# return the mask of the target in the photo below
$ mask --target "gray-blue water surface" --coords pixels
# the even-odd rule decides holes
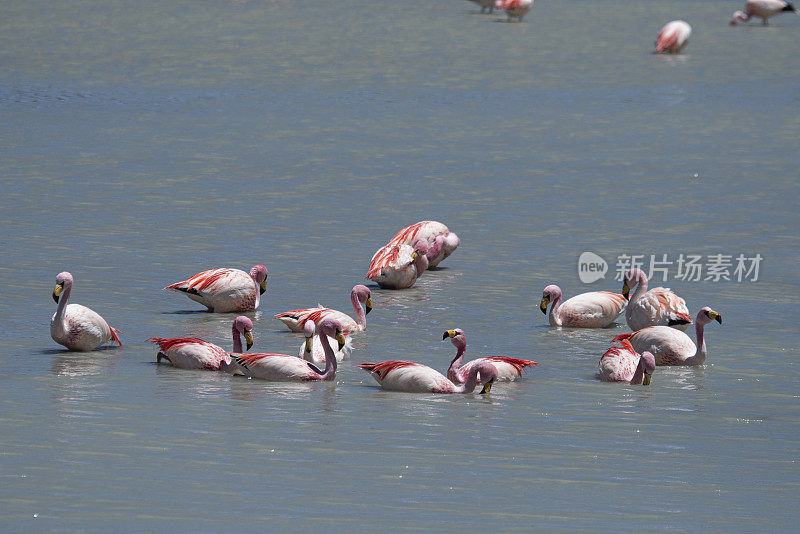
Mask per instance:
[[[538,2],[522,24],[508,24],[462,0],[341,2],[48,2],[8,2],[0,19],[0,249],[0,318],[0,523],[9,531],[203,530],[464,530],[772,531],[796,529],[798,488],[797,282],[800,67],[797,51],[800,17],[781,15],[769,25],[727,26],[737,1]],[[295,354],[302,340],[271,319],[274,313],[318,303],[349,311],[349,288],[362,281],[372,253],[401,227],[423,219],[441,220],[462,237],[462,247],[409,291],[373,291],[375,309],[350,361],[341,364],[335,383],[286,385],[158,366],[148,336],[198,336],[228,346],[232,315],[203,313],[193,302],[159,288],[206,268],[269,266],[269,289],[255,318],[255,350]],[[596,380],[596,362],[625,324],[602,330],[552,330],[537,308],[543,286],[557,282],[568,296],[587,290],[620,290],[613,271],[621,254],[714,255],[762,255],[758,281],[678,280],[674,264],[667,282],[695,311],[708,304],[724,316],[706,329],[710,358],[701,368],[658,368],[649,388],[607,384]],[[468,354],[528,357],[540,363],[523,382],[496,385],[489,397],[384,393],[355,363],[407,358],[445,370],[454,352],[441,333],[457,326],[467,331]],[[71,300],[91,307],[124,332],[122,349],[68,353],[49,338],[54,276],[64,269],[76,277]],[[680,57],[654,56],[651,43],[662,24],[681,17],[695,28],[690,44]],[[606,279],[585,285],[578,280],[577,257],[591,250],[610,262]]]

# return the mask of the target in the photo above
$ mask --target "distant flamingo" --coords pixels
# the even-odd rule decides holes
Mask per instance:
[[[413,247],[403,244],[390,244],[383,247],[374,254],[368,271],[365,278],[373,280],[382,288],[393,289],[402,289],[412,287],[418,278],[424,273],[428,266],[428,260],[427,256],[428,244],[424,238],[420,238],[415,242]]]
[[[292,310],[275,315],[274,319],[282,321],[292,332],[304,332],[305,322],[310,319],[318,324],[322,318],[331,317],[340,322],[345,332],[350,334],[362,331],[366,328],[366,316],[372,309],[371,291],[368,287],[358,284],[351,289],[351,301],[355,314],[355,320],[343,312],[320,306],[311,308]],[[362,304],[366,305],[366,313]]]
[[[613,341],[628,340],[637,351],[649,351],[654,355],[657,365],[684,365],[688,366],[704,364],[707,352],[704,337],[704,326],[714,319],[722,325],[722,315],[708,307],[704,307],[698,312],[695,323],[697,345],[683,332],[664,326],[655,326],[642,329],[632,333],[622,334],[615,337]]]
[[[551,326],[577,327],[588,328],[604,328],[613,323],[625,308],[627,303],[626,298],[619,294],[603,291],[583,293],[575,296],[562,303],[562,291],[557,285],[549,285],[543,291],[543,295],[540,305],[541,312],[547,315],[547,306],[551,302],[549,321]]]
[[[70,350],[79,351],[90,351],[106,343],[113,342],[121,347],[121,342],[117,334],[122,332],[110,326],[101,316],[89,308],[78,304],[68,304],[74,277],[69,272],[63,271],[56,276],[56,284],[51,296],[58,305],[56,312],[51,319],[50,330],[52,339]]]
[[[334,379],[337,371],[337,362],[335,354],[329,343],[328,339],[333,338],[337,339],[339,351],[343,348],[345,343],[341,325],[336,319],[328,317],[322,319],[319,324],[318,330],[325,355],[325,369],[321,370],[313,364],[297,357],[282,354],[266,353],[233,354],[235,365],[241,373],[248,377],[271,381],[330,381]]]
[[[521,22],[523,18],[531,9],[533,5],[533,0],[496,0],[495,4],[495,8],[505,10],[509,22],[513,18],[517,18]]]
[[[488,8],[488,14],[492,14],[493,12],[495,0],[469,0],[481,7],[481,13],[484,13]]]
[[[447,378],[455,384],[462,384],[466,382],[472,368],[477,364],[487,363],[495,367],[497,371],[496,381],[513,381],[522,377],[522,372],[539,364],[532,360],[496,356],[479,358],[471,361],[462,366],[462,362],[466,352],[466,339],[464,331],[460,329],[453,329],[444,332],[442,339],[450,338],[452,343],[457,349],[457,353],[450,366],[447,373]]]
[[[655,43],[655,51],[657,54],[670,53],[680,53],[688,43],[692,30],[691,26],[687,23],[681,20],[676,20],[668,23],[663,27],[657,36]]]
[[[655,358],[650,352],[646,351],[639,355],[627,340],[621,340],[622,347],[610,347],[601,358],[598,365],[598,371],[601,380],[611,382],[624,382],[634,385],[649,385],[656,366]]]
[[[437,221],[421,221],[402,229],[390,239],[387,245],[399,244],[412,245],[420,238],[427,240],[428,244],[428,268],[431,269],[437,267],[439,263],[448,257],[460,245],[460,238],[445,225]]]
[[[305,340],[300,348],[299,357],[308,361],[315,363],[323,363],[326,357],[324,351],[319,335],[316,334],[316,326],[314,320],[306,320],[304,327]],[[345,334],[345,346],[338,350],[334,350],[337,362],[340,362],[349,357],[352,350],[352,336]],[[334,338],[328,338],[329,345],[334,342]]]
[[[435,370],[427,366],[409,361],[388,361],[380,363],[362,363],[357,366],[370,373],[383,389],[414,393],[440,393],[444,394],[461,393],[472,393],[480,381],[484,384],[481,394],[488,393],[497,377],[497,369],[491,364],[484,362],[479,363],[472,367],[465,383],[461,385],[457,385]]]
[[[747,0],[745,6],[745,11],[735,11],[729,25],[734,26],[740,21],[746,22],[753,17],[762,18],[762,25],[768,25],[768,19],[783,13],[791,12],[798,13],[797,9],[790,3],[783,0]]]
[[[625,298],[629,298],[630,288],[636,287],[634,294],[629,300],[626,312],[626,319],[629,326],[634,331],[651,326],[663,325],[684,331],[692,321],[685,301],[667,288],[658,287],[648,291],[648,278],[640,268],[631,268],[624,274],[622,293]]]
[[[219,268],[206,271],[197,274],[186,280],[169,285],[164,288],[183,293],[189,298],[206,306],[209,311],[222,313],[229,312],[248,312],[256,310],[260,303],[260,295],[266,291],[268,272],[266,266],[258,264],[251,268],[249,274],[237,269]]]
[[[231,371],[231,358],[228,352],[216,345],[198,338],[168,338],[152,337],[147,340],[159,346],[160,350],[157,356],[157,364],[164,358],[175,367],[186,369],[198,369],[216,371]],[[233,352],[242,353],[241,335],[245,338],[248,350],[253,346],[252,321],[244,316],[237,316],[233,323],[232,330]]]

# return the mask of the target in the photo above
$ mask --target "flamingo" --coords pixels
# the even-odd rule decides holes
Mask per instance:
[[[343,312],[327,308],[320,305],[314,308],[291,310],[275,315],[274,319],[282,321],[292,332],[303,332],[305,323],[309,319],[317,323],[324,317],[333,317],[342,324],[345,332],[351,333],[363,331],[366,327],[366,316],[372,309],[371,291],[368,287],[358,284],[351,289],[351,301],[355,314],[355,320]],[[366,305],[366,313],[362,304]]]
[[[230,371],[232,365],[229,353],[217,345],[198,338],[168,338],[152,337],[147,340],[159,346],[159,351],[157,355],[157,364],[163,359],[167,360],[175,367],[186,369],[198,369],[216,371]],[[245,338],[248,350],[253,346],[252,321],[244,316],[238,316],[233,322],[232,330],[233,352],[242,353],[241,335]]]
[[[746,22],[752,17],[757,17],[762,18],[762,24],[766,26],[769,18],[773,17],[786,12],[791,12],[798,13],[797,9],[790,3],[783,0],[747,0],[745,6],[745,11],[735,11],[729,25],[735,26],[739,21]]]
[[[668,23],[664,26],[658,34],[655,43],[655,53],[659,54],[666,53],[680,53],[686,46],[691,35],[692,29],[690,25],[684,21],[680,20],[676,20]]]
[[[655,357],[657,365],[684,365],[688,366],[704,364],[707,352],[704,337],[704,326],[714,320],[722,325],[722,315],[708,307],[704,307],[698,312],[695,323],[697,346],[686,333],[664,326],[655,326],[642,329],[632,333],[622,334],[615,337],[613,341],[628,340],[637,351],[650,351]]]
[[[232,354],[236,366],[241,373],[248,377],[271,381],[330,381],[335,378],[337,367],[337,362],[335,354],[329,343],[328,338],[335,338],[338,343],[338,351],[344,347],[345,341],[342,331],[342,325],[334,317],[326,317],[321,320],[318,328],[320,339],[325,355],[325,369],[321,370],[313,364],[297,357],[282,354],[264,353]]]
[[[531,9],[533,5],[533,0],[496,0],[495,4],[495,8],[505,10],[509,21],[516,17],[521,22],[523,18]]]
[[[117,329],[112,327],[98,314],[89,308],[78,304],[68,304],[74,277],[69,272],[63,271],[56,276],[56,284],[51,295],[58,306],[51,319],[50,328],[51,336],[54,341],[73,351],[90,351],[106,343],[113,342],[121,347],[121,342],[118,336],[121,332]]]
[[[488,14],[492,14],[493,12],[495,0],[469,0],[481,7],[481,13],[483,14],[488,8]]]
[[[585,328],[603,328],[611,325],[626,308],[627,300],[623,295],[605,291],[589,292],[577,295],[561,303],[562,295],[561,289],[556,285],[548,285],[543,291],[543,296],[539,306],[542,313],[547,314],[548,303],[552,302],[549,315],[550,326],[580,327]]]
[[[357,366],[370,373],[383,389],[415,393],[443,393],[447,394],[460,393],[472,393],[479,382],[483,382],[482,394],[488,393],[497,377],[497,369],[492,365],[486,362],[480,362],[472,367],[464,384],[459,385],[455,384],[437,371],[429,367],[418,363],[407,361],[387,361],[380,363],[362,363]]]
[[[532,360],[496,356],[479,358],[471,361],[461,367],[466,350],[466,339],[464,331],[460,329],[453,329],[444,331],[442,339],[450,338],[452,343],[457,349],[457,353],[450,366],[447,373],[447,378],[455,384],[461,384],[465,383],[473,367],[486,362],[496,368],[497,374],[496,381],[513,381],[522,377],[522,372],[539,364]]]
[[[631,268],[624,274],[622,293],[625,298],[629,298],[630,288],[636,287],[636,291],[629,301],[626,311],[626,319],[631,330],[636,331],[650,326],[665,325],[684,331],[692,321],[685,301],[674,293],[668,288],[658,287],[648,291],[648,280],[644,272],[638,268]]]
[[[427,253],[429,269],[437,267],[439,263],[448,257],[460,244],[460,238],[445,225],[437,221],[421,221],[402,229],[389,240],[388,245],[399,244],[412,245],[420,238],[427,240],[429,249]]]
[[[413,247],[403,244],[388,244],[375,252],[365,278],[373,280],[382,288],[395,289],[410,288],[429,266],[427,257],[428,243],[424,238],[419,238],[415,242]]]
[[[316,334],[316,326],[314,320],[306,320],[304,327],[305,340],[300,348],[299,357],[308,361],[315,363],[321,363],[325,362],[325,355],[319,335]],[[334,350],[337,362],[340,362],[348,358],[352,350],[352,336],[345,334],[345,346],[340,350]],[[328,341],[330,345],[335,340],[329,337]]]
[[[209,311],[222,313],[229,312],[246,312],[255,311],[260,305],[260,295],[266,292],[268,272],[266,266],[258,264],[251,268],[249,274],[238,269],[220,268],[213,269],[198,273],[186,280],[169,285],[164,288],[184,293],[191,299],[202,304],[207,307]]]
[[[612,347],[607,350],[600,359],[598,366],[600,380],[611,382],[624,382],[634,385],[650,385],[651,376],[655,369],[656,362],[652,353],[645,351],[640,355],[636,353],[630,342],[622,339],[621,343],[622,347]]]

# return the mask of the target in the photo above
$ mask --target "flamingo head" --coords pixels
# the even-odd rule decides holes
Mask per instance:
[[[73,283],[73,278],[70,272],[65,271],[60,273],[56,277],[56,284],[53,290],[52,296],[55,302],[58,303],[60,295],[64,290],[70,288]]]
[[[480,382],[483,383],[483,387],[480,393],[481,395],[489,393],[494,383],[498,376],[497,368],[493,365],[487,362],[480,362],[472,368],[477,370],[480,378]]]
[[[638,268],[631,268],[624,274],[623,278],[623,282],[622,293],[626,300],[629,299],[629,294],[631,289],[637,286],[640,282],[641,277],[645,276],[643,271]]]
[[[453,329],[447,330],[443,333],[442,341],[450,337],[452,344],[458,348],[466,347],[466,340],[464,331],[461,329]]]
[[[412,258],[415,259],[422,255],[427,255],[428,249],[428,243],[426,239],[420,238],[414,243],[413,248]]]
[[[267,285],[268,270],[264,265],[258,264],[251,268],[249,273],[250,275],[259,287],[260,294],[262,294],[266,291]]]
[[[313,339],[316,329],[316,325],[314,321],[309,319],[305,323],[303,328],[305,337],[305,353],[312,353],[313,343]]]
[[[557,285],[551,284],[544,288],[543,292],[543,296],[540,305],[540,309],[543,314],[547,315],[547,308],[550,302],[560,298],[562,294],[561,289]]]
[[[644,370],[643,385],[649,385],[651,380],[652,373],[654,372],[656,365],[654,355],[648,351],[644,351],[641,355],[640,363],[644,366]]]
[[[714,320],[715,320],[722,325],[722,318],[721,314],[720,314],[709,307],[703,307],[698,313],[696,320],[696,325],[704,325],[709,323]]]
[[[346,341],[342,329],[340,322],[331,317],[321,319],[318,328],[318,333],[322,336],[332,337],[336,339],[338,344],[338,350],[341,351],[345,345]]]
[[[371,298],[371,290],[367,286],[359,284],[359,285],[354,286],[351,292],[351,297],[355,297],[358,301],[365,305],[365,310],[366,314],[369,314],[373,307],[373,304]]]
[[[253,338],[252,331],[253,325],[251,319],[245,316],[239,316],[234,320],[233,327],[234,331],[241,335],[245,338],[247,350],[249,350],[253,345]]]

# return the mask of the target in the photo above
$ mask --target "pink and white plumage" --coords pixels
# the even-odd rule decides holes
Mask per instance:
[[[457,353],[451,363],[447,373],[447,378],[455,384],[464,384],[474,366],[485,363],[494,366],[497,372],[496,381],[514,381],[522,377],[523,372],[539,364],[532,360],[498,356],[484,357],[469,361],[462,366],[462,362],[466,352],[466,339],[464,331],[460,329],[452,329],[444,332],[442,339],[450,338],[452,343],[457,349]]]
[[[615,337],[613,341],[626,340],[638,351],[648,351],[653,354],[657,365],[700,365],[704,363],[707,353],[704,337],[704,326],[713,320],[718,321],[722,325],[722,318],[720,314],[708,307],[704,307],[698,312],[695,322],[697,345],[683,332],[664,326],[655,326],[642,329],[633,333],[623,334]]]
[[[747,0],[744,11],[735,11],[729,25],[735,26],[739,21],[746,22],[753,17],[762,18],[762,25],[768,25],[768,19],[780,14],[789,12],[798,13],[797,9],[790,3],[783,0]]]
[[[629,327],[634,331],[651,326],[667,326],[684,331],[692,321],[685,301],[674,293],[668,288],[658,287],[648,291],[648,280],[644,272],[638,268],[631,268],[624,274],[622,292],[624,297],[628,298],[631,287],[636,287],[636,290],[628,303],[626,311],[626,319]]]
[[[621,340],[621,347],[612,347],[607,350],[600,359],[598,366],[598,372],[601,380],[611,382],[624,382],[634,385],[649,385],[656,365],[654,355],[647,351],[639,355],[627,340]]]
[[[275,315],[274,319],[282,321],[292,332],[304,332],[305,321],[312,320],[318,325],[323,318],[332,318],[338,321],[342,326],[344,331],[349,334],[362,331],[366,328],[366,316],[372,309],[371,290],[367,287],[360,284],[353,287],[351,291],[351,301],[355,314],[355,320],[343,312],[320,306],[311,308],[292,310]]]
[[[315,363],[323,363],[326,357],[320,337],[316,332],[316,326],[314,320],[306,320],[304,327],[305,340],[300,348],[299,357],[307,361]],[[352,351],[352,337],[344,332],[345,344],[341,349],[333,348],[337,362],[347,359]],[[335,340],[329,336],[328,341],[332,348]]]
[[[382,288],[395,289],[411,288],[428,267],[427,251],[428,247],[426,239],[420,238],[415,242],[413,247],[403,244],[390,244],[383,247],[374,254],[365,278],[373,280]]]
[[[427,256],[429,269],[435,268],[438,264],[449,256],[460,244],[460,238],[445,225],[437,221],[422,221],[406,227],[395,234],[389,241],[387,245],[399,244],[412,245],[419,239],[425,239],[428,244]]]
[[[51,319],[50,330],[52,339],[70,350],[79,351],[90,351],[109,342],[113,342],[121,346],[118,335],[120,331],[112,327],[98,314],[89,308],[78,304],[68,304],[74,277],[69,272],[63,271],[56,276],[56,283],[52,296],[58,307]]]
[[[495,5],[496,9],[504,9],[510,22],[513,18],[517,18],[520,22],[526,14],[530,11],[533,5],[533,0],[496,0]]]
[[[326,356],[324,370],[321,370],[312,363],[298,357],[281,354],[271,353],[232,354],[235,365],[242,374],[248,377],[271,381],[329,381],[334,379],[337,371],[337,361],[333,350],[328,342],[328,338],[336,338],[340,350],[344,346],[345,342],[340,323],[329,316],[321,321],[318,328],[322,345]]]
[[[549,285],[543,291],[543,295],[540,305],[540,310],[546,315],[548,304],[552,303],[549,315],[549,321],[551,326],[591,328],[603,328],[612,324],[626,308],[627,300],[623,295],[605,291],[589,292],[577,295],[563,302],[561,289],[556,285]]]
[[[388,361],[380,363],[362,363],[357,366],[370,373],[383,389],[414,393],[440,393],[444,394],[463,393],[472,393],[480,381],[484,384],[481,394],[488,393],[496,379],[497,371],[495,367],[485,362],[481,362],[473,367],[465,383],[460,385],[455,384],[439,372],[425,365],[408,361]]]
[[[209,311],[222,313],[231,312],[247,312],[254,311],[260,306],[260,295],[266,292],[268,272],[266,266],[258,264],[252,267],[249,273],[236,269],[222,268],[212,269],[198,273],[186,280],[169,285],[164,288],[183,293],[191,299],[202,304],[207,307]]]
[[[668,53],[679,53],[685,48],[688,43],[692,30],[691,26],[683,20],[676,20],[668,23],[664,26],[658,34],[655,43],[655,53],[659,54]]]
[[[216,371],[231,371],[231,358],[228,352],[217,345],[198,338],[168,338],[152,337],[147,340],[159,346],[160,351],[157,356],[157,364],[164,358],[175,367],[186,369],[196,369]],[[242,352],[241,335],[246,339],[247,349],[251,348],[253,343],[252,330],[252,321],[244,316],[239,316],[234,320],[232,328],[233,352],[238,353]]]

